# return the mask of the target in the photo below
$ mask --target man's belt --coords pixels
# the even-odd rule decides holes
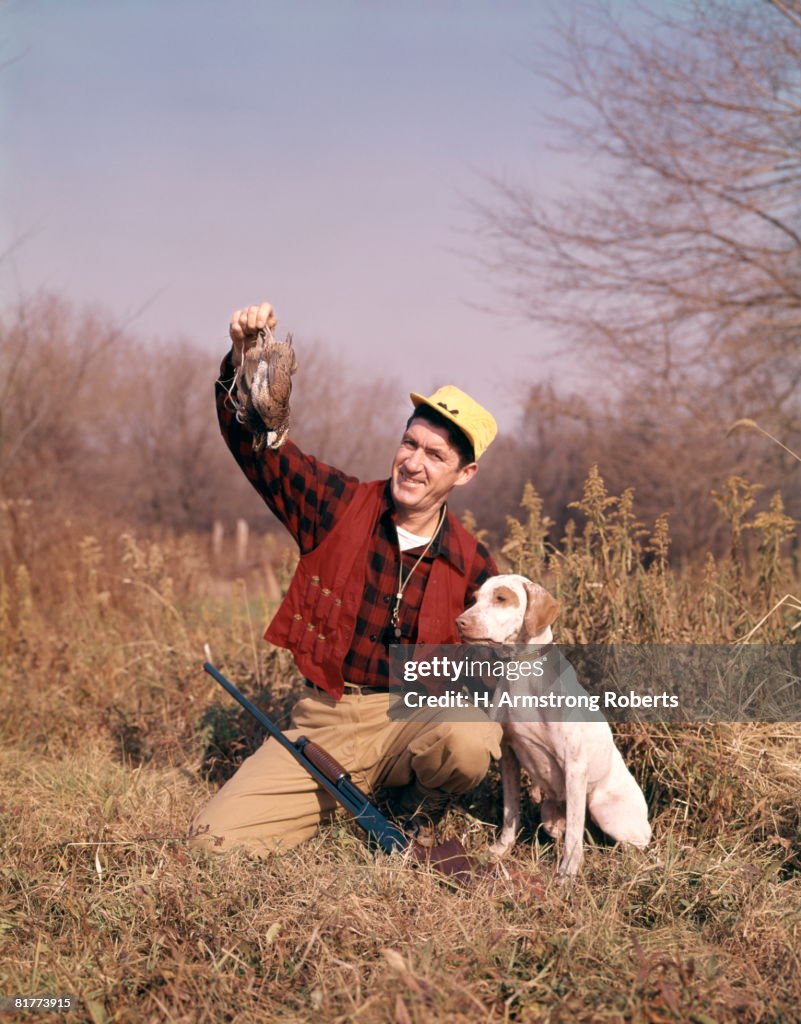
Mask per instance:
[[[366,684],[356,684],[345,682],[344,687],[346,693],[356,693],[364,695],[375,693],[384,693],[400,689],[397,687],[390,687],[388,683]],[[311,680],[305,679],[304,681],[307,688],[317,691],[330,697],[331,695],[327,690],[314,684]]]

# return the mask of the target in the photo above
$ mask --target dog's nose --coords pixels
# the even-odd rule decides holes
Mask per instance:
[[[464,629],[468,627],[470,619],[470,613],[466,611],[458,616],[455,621],[457,629],[460,633],[463,633]]]

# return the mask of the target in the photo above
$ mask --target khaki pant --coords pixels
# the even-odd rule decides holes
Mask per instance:
[[[350,772],[354,783],[368,793],[382,786],[403,786],[415,778],[425,787],[459,795],[475,787],[487,773],[491,756],[499,757],[502,728],[473,709],[464,713],[452,708],[420,711],[409,721],[391,721],[388,716],[390,702],[398,699],[396,694],[347,692],[339,702],[318,690],[295,705],[288,737],[293,740],[304,734],[324,748]],[[278,848],[291,848],[312,837],[320,824],[338,806],[335,800],[317,784],[279,743],[269,737],[195,817],[190,834],[193,845],[220,852],[239,845],[257,854]]]

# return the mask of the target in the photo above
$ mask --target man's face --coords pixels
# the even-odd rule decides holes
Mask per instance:
[[[447,430],[443,427],[435,426],[422,419],[413,419],[404,434],[392,464],[391,481],[391,491],[396,507],[407,512],[421,513],[436,509],[442,504],[453,487],[466,484],[478,468],[475,462],[460,468],[459,455],[449,442]]]

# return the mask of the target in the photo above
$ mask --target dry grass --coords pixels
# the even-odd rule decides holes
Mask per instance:
[[[3,865],[0,869],[0,992],[77,997],[69,1020],[461,1022],[476,1021],[791,1022],[801,1006],[801,807],[801,729],[795,725],[625,726],[618,737],[650,800],[656,839],[645,855],[614,847],[592,832],[583,876],[569,888],[554,880],[555,850],[537,832],[532,811],[514,864],[546,880],[542,900],[519,884],[467,893],[450,889],[435,877],[368,850],[348,824],[339,820],[301,850],[261,862],[236,853],[220,859],[187,850],[183,838],[191,813],[259,737],[199,669],[205,641],[234,678],[281,717],[289,709],[295,684],[287,655],[267,649],[258,636],[269,613],[256,581],[213,578],[201,545],[189,538],[150,542],[117,532],[91,537],[72,525],[51,545],[44,536],[6,537],[0,600],[0,777]],[[526,494],[526,521],[511,526],[506,551],[514,567],[548,579],[566,606],[564,632],[575,639],[733,639],[754,628],[784,592],[798,592],[781,545],[782,511],[758,527],[744,513],[739,526],[760,534],[750,563],[745,542],[723,562],[677,573],[669,567],[664,526],[642,535],[625,498],[609,500],[596,476],[582,499],[588,528],[550,555],[535,494]],[[495,774],[448,815],[445,828],[481,853],[500,814]],[[754,639],[792,642],[797,614],[787,602],[761,625]],[[745,492],[735,488],[720,506],[727,516]],[[639,546],[652,548],[649,568],[642,565]]]

